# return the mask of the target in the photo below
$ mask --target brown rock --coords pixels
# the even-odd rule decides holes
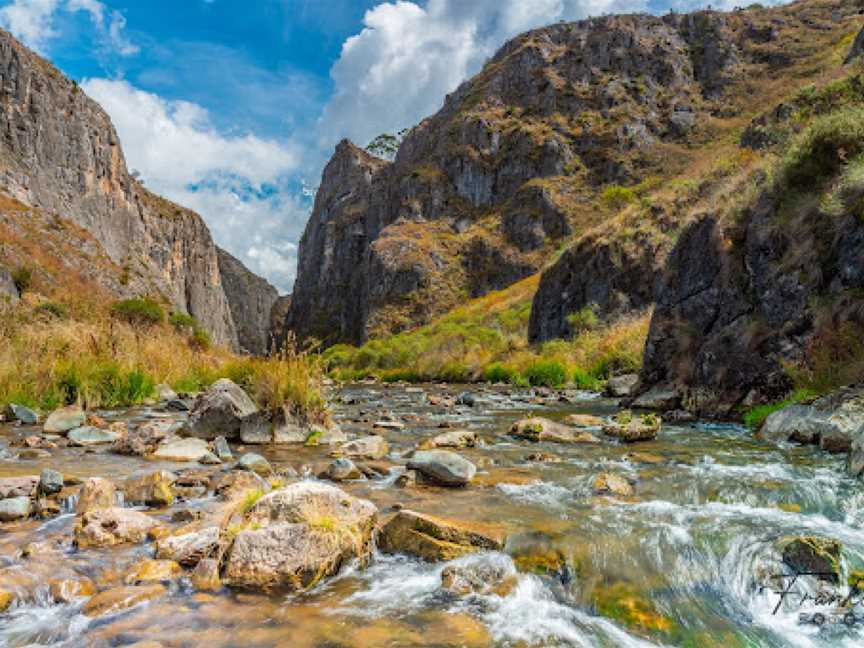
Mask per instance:
[[[132,586],[120,587],[104,591],[91,598],[85,605],[82,611],[86,616],[97,617],[127,609],[139,604],[165,595],[167,591],[163,585],[159,584]]]
[[[116,490],[114,485],[111,481],[101,478],[93,477],[87,479],[84,483],[79,493],[79,498],[76,507],[76,513],[80,514],[99,509],[107,509],[115,506],[116,502]]]
[[[75,543],[79,548],[94,547],[104,547],[127,543],[140,543],[148,539],[153,531],[160,526],[158,521],[143,513],[129,509],[114,507],[92,510],[84,513],[75,528]]]
[[[193,570],[190,578],[193,586],[200,591],[218,591],[222,586],[219,570],[219,564],[217,560],[208,558],[199,561]]]
[[[52,599],[57,603],[70,603],[79,599],[93,596],[96,592],[96,587],[91,579],[81,576],[80,577],[56,579],[49,581],[49,589]]]
[[[503,530],[494,527],[444,519],[408,510],[402,510],[397,513],[384,524],[380,533],[378,543],[380,549],[386,553],[406,553],[417,556],[429,561],[448,561],[467,554],[485,550],[503,550],[505,538]]]
[[[626,479],[619,475],[612,473],[602,473],[595,477],[593,482],[595,493],[603,495],[615,495],[624,497],[628,497],[634,495],[634,489]]]

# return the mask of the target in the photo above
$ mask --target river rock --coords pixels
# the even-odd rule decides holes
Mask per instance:
[[[24,519],[30,516],[32,509],[32,504],[30,498],[22,496],[23,497],[13,497],[0,500],[0,522],[6,522]]]
[[[64,483],[63,475],[59,472],[46,467],[41,473],[39,480],[38,491],[44,495],[51,495],[59,492],[63,489]]]
[[[221,473],[214,476],[210,483],[210,487],[219,498],[227,501],[234,499],[250,490],[260,490],[266,492],[270,490],[269,483],[259,475],[254,472],[246,470],[239,470],[226,473]]]
[[[312,586],[325,577],[335,574],[342,565],[355,558],[366,560],[371,552],[372,536],[378,511],[371,502],[357,498],[335,487],[317,482],[305,481],[293,484],[264,496],[245,514],[248,527],[237,534],[227,556],[223,577],[224,583],[237,587],[268,590],[275,589],[297,590]]]
[[[597,416],[586,414],[572,414],[567,416],[564,420],[567,425],[577,428],[600,429],[605,422],[603,418]]]
[[[594,478],[593,485],[595,493],[599,495],[614,495],[624,497],[628,497],[634,495],[634,489],[627,479],[619,475],[612,473],[601,473]]]
[[[760,438],[770,442],[789,441],[805,444],[817,444],[824,450],[834,453],[845,453],[850,451],[855,440],[864,426],[864,388],[854,387],[839,390],[808,405],[802,404],[793,404],[770,414],[766,419],[759,433]]]
[[[159,446],[168,439],[173,438],[177,431],[182,427],[182,423],[161,421],[151,421],[138,426],[119,438],[114,444],[112,450],[117,453],[125,455],[146,456],[155,452]]]
[[[93,477],[86,480],[80,490],[76,507],[76,513],[82,514],[100,509],[105,509],[114,507],[116,503],[116,488],[112,482],[103,478]]]
[[[629,374],[625,375],[617,376],[611,378],[607,381],[605,391],[606,395],[615,398],[623,398],[630,397],[633,393],[639,379],[638,374]]]
[[[681,396],[677,389],[671,387],[659,385],[654,387],[637,397],[632,406],[639,409],[645,409],[659,411],[666,411],[679,409],[681,405]]]
[[[153,454],[154,458],[167,461],[182,462],[189,462],[198,461],[210,452],[208,443],[202,439],[196,438],[186,438],[169,441],[159,446]]]
[[[214,452],[221,461],[233,461],[233,455],[229,445],[224,436],[218,436],[214,442]]]
[[[169,506],[174,503],[175,495],[173,485],[176,479],[172,473],[163,470],[154,472],[143,476],[129,478],[120,484],[126,502],[133,505],[143,505],[159,507]]]
[[[218,552],[220,544],[220,532],[217,526],[207,526],[202,528],[164,537],[157,542],[156,557],[160,559],[165,559],[175,561],[181,565],[192,568],[205,558],[215,557]]]
[[[199,591],[212,592],[220,590],[222,586],[218,561],[212,558],[208,558],[199,561],[191,573],[190,578],[192,584],[195,589]]]
[[[476,432],[462,429],[458,429],[442,433],[434,437],[423,442],[419,447],[424,450],[438,448],[475,448],[479,443],[479,438]]]
[[[101,592],[87,601],[82,610],[83,614],[89,617],[98,617],[122,611],[144,602],[163,596],[167,593],[167,589],[161,584],[150,584],[152,585],[128,586],[115,588]]]
[[[250,471],[262,476],[270,476],[273,472],[272,466],[266,459],[260,455],[255,453],[247,453],[240,457],[234,469]]]
[[[353,440],[343,444],[339,447],[339,452],[346,456],[374,460],[384,458],[389,452],[389,446],[386,440],[382,436],[373,435]]]
[[[363,475],[358,467],[349,458],[337,458],[330,463],[326,469],[321,473],[320,478],[338,482],[343,481],[361,479]]]
[[[540,417],[527,418],[515,422],[511,427],[509,435],[535,442],[547,441],[561,443],[600,443],[599,439],[586,431],[578,431],[568,426]]]
[[[71,405],[56,410],[51,413],[46,420],[43,426],[43,432],[51,434],[64,434],[70,430],[83,426],[86,420],[86,416],[83,410],[78,405]]]
[[[73,603],[83,598],[88,598],[96,594],[97,590],[95,583],[89,578],[82,576],[76,576],[73,578],[60,578],[49,581],[49,591],[52,599],[55,603],[62,604],[66,604]]]
[[[156,559],[157,560],[145,559],[130,569],[124,576],[124,582],[128,585],[134,585],[158,583],[174,581],[182,575],[183,571],[180,565],[176,562],[172,560]]]
[[[105,547],[128,543],[142,543],[161,525],[158,521],[142,512],[118,507],[94,510],[84,513],[75,529],[75,543],[79,548],[96,547]]]
[[[37,413],[30,408],[12,403],[10,403],[7,408],[9,416],[25,425],[36,425],[39,421],[39,417]]]
[[[441,575],[441,588],[451,594],[462,597],[474,595],[506,597],[514,590],[518,583],[517,572],[510,559],[500,555],[493,554],[484,556],[472,556],[471,558],[458,560],[443,569]]]
[[[12,477],[0,478],[0,499],[19,497],[34,497],[37,491],[40,479],[38,476],[22,476],[20,477]]]
[[[477,401],[476,397],[470,392],[462,392],[456,397],[455,404],[458,405],[470,407],[474,407]]]
[[[603,433],[626,443],[632,443],[651,440],[657,437],[663,421],[658,417],[652,414],[634,418],[629,411],[623,411],[615,418],[604,422]]]
[[[385,523],[381,530],[378,540],[378,547],[386,553],[405,553],[419,557],[429,561],[448,561],[470,553],[487,550],[502,551],[506,537],[500,529],[440,518],[408,510],[403,510],[398,512]]]
[[[121,436],[115,432],[91,426],[82,426],[68,431],[67,436],[70,446],[82,446],[82,447],[114,443]]]
[[[316,444],[332,444],[344,441],[345,437],[340,428],[331,422],[326,427],[311,422],[302,417],[295,415],[286,405],[274,410],[260,411],[244,418],[240,427],[240,440],[246,444],[301,444],[305,443]]]
[[[373,422],[373,428],[388,430],[400,430],[405,428],[405,424],[399,421],[391,420],[381,420]]]
[[[239,437],[243,419],[258,412],[258,408],[246,392],[231,380],[223,378],[217,381],[197,397],[190,413],[186,431],[189,436],[209,440],[222,436],[231,439]]]
[[[424,480],[437,485],[452,487],[459,487],[466,486],[474,477],[476,473],[476,466],[460,455],[446,450],[426,450],[416,452],[407,463],[407,469],[416,471]]]
[[[820,574],[819,579],[838,584],[841,571],[840,561],[841,549],[840,543],[834,540],[811,536],[801,536],[787,540],[782,549],[782,559],[784,563],[797,573],[813,573]]]
[[[165,402],[174,400],[178,398],[178,394],[169,386],[165,384],[159,384],[155,386],[154,390],[159,400]]]

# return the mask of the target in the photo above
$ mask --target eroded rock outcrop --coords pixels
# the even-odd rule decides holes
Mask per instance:
[[[252,354],[265,355],[270,349],[271,312],[279,296],[277,290],[264,279],[249,271],[240,261],[224,250],[216,247],[217,257],[223,287],[237,332],[238,340],[241,349]]]

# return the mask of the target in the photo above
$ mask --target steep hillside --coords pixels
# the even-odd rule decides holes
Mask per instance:
[[[49,63],[21,45],[9,34],[0,30],[0,191],[41,213],[65,219],[87,230],[116,267],[98,280],[113,295],[155,294],[166,297],[175,309],[187,312],[199,320],[217,343],[237,347],[237,333],[222,285],[215,245],[204,222],[197,214],[152,194],[129,175],[116,133],[106,113]]]
[[[744,125],[758,106],[827,70],[840,47],[846,54],[859,24],[857,4],[846,1],[808,1],[778,9],[754,8],[729,14],[707,11],[688,15],[650,16],[610,16],[535,30],[510,41],[476,76],[447,98],[441,111],[409,132],[393,164],[375,158],[347,142],[341,143],[325,171],[310,221],[301,242],[299,270],[288,325],[298,336],[353,343],[423,324],[468,299],[505,287],[541,269],[562,247],[573,246],[542,279],[531,322],[531,339],[538,341],[572,333],[566,318],[590,304],[605,319],[649,306],[653,285],[676,230],[676,214],[655,205],[639,217],[643,238],[622,237],[617,220],[622,207],[651,195],[664,181],[681,175],[728,148],[730,134]]]
[[[785,398],[795,389],[803,396],[822,393],[864,379],[864,345],[860,336],[864,319],[864,72],[859,61],[845,78],[799,92],[753,121],[743,134],[742,145],[762,149],[766,163],[738,188],[731,200],[690,216],[659,278],[655,306],[642,373],[642,388],[657,387],[676,390],[686,408],[705,414],[730,416],[752,406]]]

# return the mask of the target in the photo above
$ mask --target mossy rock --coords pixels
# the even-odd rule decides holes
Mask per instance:
[[[852,570],[848,576],[847,581],[848,586],[854,590],[860,591],[864,591],[864,570]]]
[[[841,545],[839,541],[812,536],[801,536],[787,539],[782,550],[782,561],[797,573],[818,574],[819,579],[838,584],[841,571],[840,565]]]

